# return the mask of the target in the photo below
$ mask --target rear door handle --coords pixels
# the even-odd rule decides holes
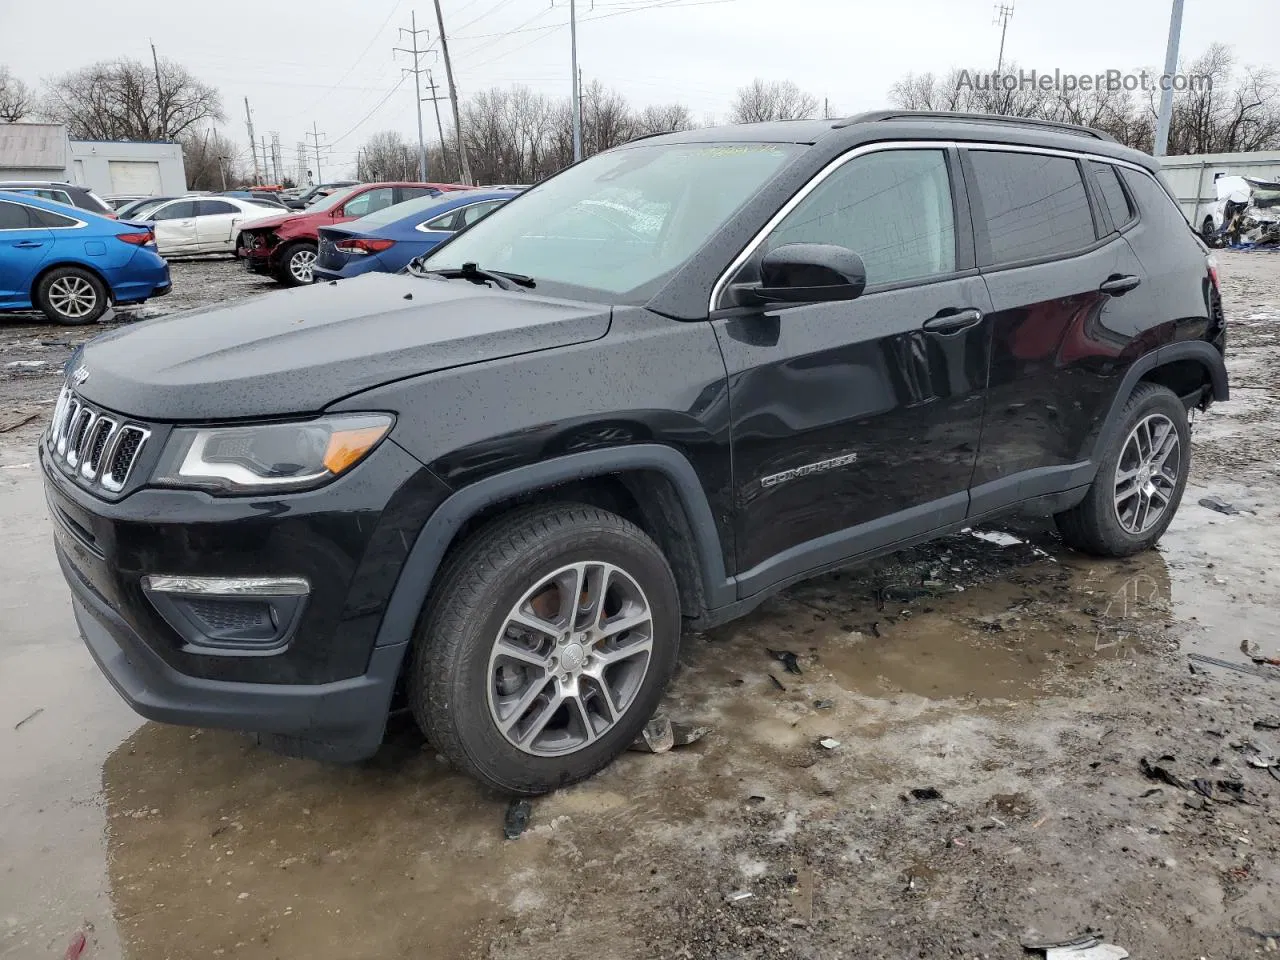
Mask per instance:
[[[1139,276],[1114,274],[1100,285],[1099,290],[1114,296],[1119,296],[1138,287],[1142,281]]]
[[[928,332],[943,334],[953,334],[969,328],[981,322],[983,315],[981,311],[975,308],[958,309],[954,308],[946,308],[923,323],[923,329]]]
[[[13,243],[13,247],[26,249],[31,248],[38,248],[43,246],[45,242],[30,240],[21,240]]]

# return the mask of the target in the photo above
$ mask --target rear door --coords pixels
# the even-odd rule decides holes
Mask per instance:
[[[53,244],[53,231],[39,225],[26,205],[0,199],[0,306],[26,305],[30,296],[30,285],[41,265],[49,257]]]
[[[196,202],[196,246],[199,252],[209,253],[232,252],[239,225],[246,218],[246,214],[237,206],[226,200],[214,199],[203,199]]]
[[[357,195],[346,202],[341,213],[342,218],[350,219],[362,217],[390,206],[395,202],[395,188],[388,186],[373,188]]]
[[[1129,363],[1145,350],[1139,337],[1147,324],[1138,307],[1146,274],[1127,243],[1112,226],[1092,185],[1086,187],[1084,160],[1071,154],[1034,148],[976,147],[961,150],[973,213],[976,254],[993,304],[990,379],[981,445],[973,482],[971,514],[977,515],[1023,500],[1083,485],[1092,477],[1088,463],[1097,431]]]
[[[740,596],[749,596],[777,581],[964,519],[979,437],[988,359],[985,288],[973,265],[972,243],[955,153],[944,148],[879,147],[851,157],[803,191],[725,288],[759,279],[759,257],[778,245],[798,242],[835,244],[858,252],[866,266],[868,287],[856,300],[791,306],[731,307],[723,297],[712,319],[729,374]]]
[[[149,214],[149,218],[155,222],[154,230],[159,253],[164,256],[170,256],[194,253],[197,248],[196,201],[189,199],[180,199],[164,204]]]

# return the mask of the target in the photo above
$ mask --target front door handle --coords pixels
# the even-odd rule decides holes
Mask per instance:
[[[1116,296],[1120,296],[1134,289],[1140,285],[1142,279],[1138,276],[1114,274],[1100,285],[1099,291]]]
[[[38,248],[43,246],[45,242],[30,240],[22,240],[14,242],[13,247],[18,248],[26,249],[33,248]]]
[[[983,315],[981,311],[975,308],[960,309],[956,308],[946,308],[923,323],[923,329],[928,332],[942,334],[954,334],[969,328],[981,322]]]

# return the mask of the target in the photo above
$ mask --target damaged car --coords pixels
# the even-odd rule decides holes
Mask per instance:
[[[1219,175],[1214,179],[1218,199],[1205,208],[1200,230],[1206,242],[1217,246],[1259,245],[1280,243],[1280,182],[1235,175]]]

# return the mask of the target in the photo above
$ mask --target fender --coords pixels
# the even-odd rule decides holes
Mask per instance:
[[[479,512],[494,503],[571,481],[639,469],[661,471],[672,483],[686,512],[693,534],[706,601],[709,608],[725,606],[736,600],[735,588],[725,573],[718,533],[711,509],[693,466],[675,449],[659,444],[641,444],[587,451],[555,458],[486,478],[452,493],[432,514],[417,537],[399,575],[379,627],[375,648],[409,641],[442,557],[459,529]]]
[[[1090,461],[1095,471],[1100,451],[1108,449],[1115,432],[1119,428],[1120,414],[1140,379],[1153,369],[1180,360],[1194,360],[1200,362],[1208,371],[1215,401],[1229,400],[1229,385],[1223,354],[1208,341],[1194,340],[1169,344],[1142,356],[1132,363],[1115,395],[1094,447],[1094,452]]]

